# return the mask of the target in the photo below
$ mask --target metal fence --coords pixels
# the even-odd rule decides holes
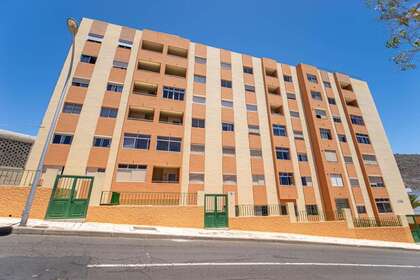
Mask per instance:
[[[0,168],[0,185],[9,185],[30,186],[35,176],[35,171],[33,170],[13,169],[7,168]]]
[[[314,222],[325,221],[325,217],[324,213],[320,212],[316,213],[309,213],[306,211],[297,211],[296,214],[297,222]]]
[[[124,192],[102,191],[101,196],[100,205],[145,205],[158,206],[181,205],[197,205],[197,193],[189,193],[167,192]]]
[[[344,211],[342,210],[338,210],[334,212],[335,221],[336,220],[345,220]]]
[[[236,205],[235,208],[235,217],[250,216],[264,216],[283,215],[287,215],[287,209],[286,205],[282,204],[277,204],[273,205]]]
[[[378,219],[372,218],[353,218],[353,221],[354,227],[389,227],[402,226],[401,220],[400,220],[398,216],[394,216],[396,217],[382,217]]]

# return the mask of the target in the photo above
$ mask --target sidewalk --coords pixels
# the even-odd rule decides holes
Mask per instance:
[[[14,226],[13,233],[18,234],[70,235],[105,237],[155,238],[176,239],[211,240],[237,240],[244,241],[248,240],[255,241],[288,242],[302,242],[354,246],[403,249],[414,250],[420,250],[420,244],[354,239],[316,236],[297,234],[269,232],[242,231],[236,230],[220,229],[212,230],[206,229],[184,228],[165,227],[155,226],[143,226],[86,222],[62,221],[50,221],[29,219],[27,227]],[[0,218],[0,225],[8,225],[18,223],[20,219],[14,218]]]

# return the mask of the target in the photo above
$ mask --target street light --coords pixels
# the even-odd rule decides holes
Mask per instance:
[[[71,74],[73,66],[74,57],[75,49],[75,37],[77,33],[78,29],[78,24],[76,20],[72,18],[68,18],[66,22],[68,30],[69,30],[72,36],[72,51],[70,63],[69,68],[63,88],[60,95],[58,103],[56,109],[54,113],[53,119],[48,131],[47,137],[44,144],[37,167],[35,174],[27,200],[21,217],[20,226],[26,226],[29,216],[30,211],[36,191],[37,186],[41,177],[46,154],[48,149],[48,146],[52,140],[53,135],[57,122],[60,112],[61,112],[68,84]]]

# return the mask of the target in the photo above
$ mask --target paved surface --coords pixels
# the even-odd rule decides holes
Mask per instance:
[[[420,252],[394,249],[362,248],[338,246],[334,245],[278,243],[239,241],[212,241],[172,239],[174,240],[94,237],[23,235],[0,236],[0,279],[171,279],[306,279],[420,279]]]

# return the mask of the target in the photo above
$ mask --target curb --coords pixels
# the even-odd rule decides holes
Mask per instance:
[[[21,227],[14,227],[12,233],[17,235],[22,234],[45,235],[68,236],[95,237],[109,237],[124,238],[155,239],[176,239],[199,240],[222,241],[240,241],[272,243],[282,243],[299,244],[328,245],[343,246],[348,247],[369,248],[399,250],[416,251],[420,250],[416,248],[396,247],[380,246],[365,244],[348,244],[329,242],[327,241],[321,242],[306,240],[269,239],[264,239],[240,237],[223,237],[179,235],[161,234],[133,233],[115,232],[93,231],[59,230],[61,229],[44,229]]]

